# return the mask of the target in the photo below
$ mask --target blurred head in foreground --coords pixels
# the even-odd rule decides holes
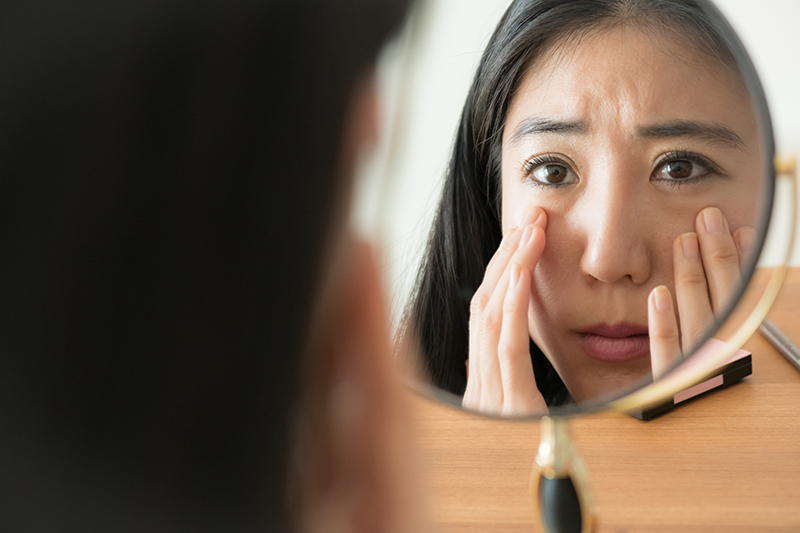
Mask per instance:
[[[372,67],[380,47],[403,20],[407,2],[335,1],[86,1],[68,3],[26,0],[7,3],[2,7],[0,158],[0,337],[4,346],[0,364],[0,527],[3,531],[317,531],[373,531],[402,527],[402,484],[397,449],[402,417],[398,386],[390,368],[386,315],[369,248],[350,236],[345,227],[351,175],[357,151],[373,136]]]

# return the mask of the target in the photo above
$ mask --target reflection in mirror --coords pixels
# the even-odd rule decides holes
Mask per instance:
[[[400,341],[417,346],[432,384],[457,396],[464,408],[504,415],[544,414],[559,406],[586,403],[620,394],[650,381],[690,355],[708,336],[742,290],[742,280],[750,276],[766,227],[772,192],[772,138],[761,89],[741,44],[715,9],[705,2],[602,0],[541,1],[513,1],[487,43],[463,106],[427,247],[401,323]]]

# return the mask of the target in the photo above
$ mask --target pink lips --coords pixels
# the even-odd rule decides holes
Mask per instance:
[[[649,354],[649,339],[647,327],[628,323],[622,323],[616,325],[598,324],[578,332],[579,338],[585,350],[592,358],[606,362],[620,362],[629,361]]]

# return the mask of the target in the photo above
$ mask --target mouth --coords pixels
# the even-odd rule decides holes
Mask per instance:
[[[647,327],[628,323],[622,323],[616,325],[600,324],[578,331],[578,337],[584,349],[590,357],[605,362],[625,362],[649,355],[649,337]]]

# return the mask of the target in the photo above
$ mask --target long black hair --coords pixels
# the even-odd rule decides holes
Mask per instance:
[[[466,386],[466,360],[468,356],[468,329],[470,300],[482,281],[486,266],[501,242],[501,159],[503,130],[508,107],[517,85],[531,63],[553,45],[580,38],[590,32],[629,24],[655,31],[673,31],[679,33],[699,50],[735,68],[743,50],[718,12],[704,0],[516,0],[508,8],[493,34],[478,66],[461,115],[441,198],[411,301],[406,310],[400,336],[417,343],[434,386],[462,396]],[[549,406],[570,402],[569,393],[552,365],[532,340],[530,349],[537,385]]]

